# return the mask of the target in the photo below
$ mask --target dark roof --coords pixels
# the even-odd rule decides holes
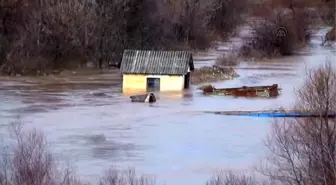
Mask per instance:
[[[142,74],[165,75],[184,75],[188,72],[189,66],[191,71],[195,70],[194,69],[192,54],[191,52],[181,51],[160,51],[138,50],[125,50],[123,54],[121,65],[121,72],[131,74]]]

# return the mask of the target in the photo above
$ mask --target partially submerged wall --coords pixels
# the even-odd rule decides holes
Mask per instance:
[[[147,88],[147,78],[159,78],[160,80],[160,91],[179,91],[183,89],[184,87],[184,76],[170,75],[146,75],[128,74],[124,74],[123,77],[123,93],[130,94],[134,94],[142,92],[146,92]]]

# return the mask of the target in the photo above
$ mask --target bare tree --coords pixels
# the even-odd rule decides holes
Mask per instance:
[[[247,39],[247,43],[243,47],[244,52],[242,54],[246,55],[253,54],[249,52],[253,49],[259,52],[262,56],[271,57],[282,55],[292,55],[295,50],[303,46],[310,38],[310,33],[308,29],[312,22],[309,11],[304,6],[304,2],[300,0],[268,0],[261,8],[257,9],[258,19],[251,22],[252,33],[252,37]],[[284,34],[278,34],[281,30]]]
[[[11,137],[11,141],[3,146],[0,151],[0,185],[84,185],[76,175],[69,165],[62,167],[58,160],[57,162],[49,150],[47,141],[43,133],[38,131],[35,129],[29,130],[23,129],[23,125],[19,122],[11,124],[9,132]],[[143,175],[137,175],[134,169],[130,168],[124,171],[111,167],[106,172],[100,179],[99,185],[152,185],[156,184],[154,177]]]
[[[69,168],[62,169],[57,164],[49,151],[48,151],[46,139],[42,133],[36,130],[24,131],[21,124],[13,124],[11,131],[13,137],[13,144],[3,148],[0,158],[0,185],[77,185],[81,184]]]
[[[93,62],[97,67],[102,68],[111,63],[120,63],[124,49],[179,49],[183,48],[204,49],[211,47],[213,41],[232,31],[237,24],[242,10],[243,0],[236,1],[228,0],[223,1],[215,0],[208,1],[190,0],[125,0],[25,0],[0,0],[0,72],[7,75],[26,74],[50,74],[54,69],[77,68],[89,61]]]
[[[208,23],[207,23],[210,29],[211,29],[215,32],[219,39],[224,40],[233,33],[234,33],[237,26],[243,21],[241,16],[244,14],[247,7],[247,0],[213,0],[209,2],[210,4],[210,8],[208,12],[209,20],[208,18]]]
[[[247,175],[243,173],[241,173],[230,171],[220,171],[220,172],[216,174],[206,182],[206,185],[260,185],[265,183],[261,181],[259,181],[253,176]]]
[[[106,171],[104,176],[101,178],[100,185],[154,185],[156,184],[155,180],[156,179],[149,176],[142,175],[140,176],[137,175],[134,169],[130,168],[128,170],[124,171],[117,170],[114,168],[110,168],[110,169]]]
[[[336,72],[330,61],[317,69],[310,71],[303,87],[297,93],[298,97],[295,109],[305,112],[307,111],[317,113],[318,117],[276,120],[272,128],[272,132],[266,143],[269,150],[266,161],[259,170],[273,181],[285,185],[335,185],[336,181],[336,119],[328,117],[327,113],[335,112],[336,108]]]

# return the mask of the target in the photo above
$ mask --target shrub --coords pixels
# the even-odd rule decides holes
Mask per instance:
[[[196,84],[209,82],[213,82],[227,80],[240,76],[235,72],[236,71],[232,68],[227,68],[214,65],[210,67],[208,67],[208,66],[197,69],[194,70],[191,77],[191,83]]]
[[[155,185],[156,183],[154,178],[147,176],[141,175],[143,176],[138,176],[135,172],[135,170],[131,168],[125,171],[122,171],[122,172],[113,168],[112,168],[108,170],[107,170],[105,174],[101,179],[99,185]]]
[[[238,54],[236,53],[226,53],[228,54],[223,54],[218,57],[215,62],[216,62],[216,65],[221,66],[235,66],[237,65],[239,61],[238,60]]]
[[[227,171],[225,172],[219,172],[219,173],[214,175],[211,179],[207,181],[206,185],[260,185],[260,182],[259,182],[253,177],[246,175],[242,173],[235,173],[231,171]]]
[[[207,1],[178,0],[175,1],[166,1],[159,2],[160,11],[162,15],[161,19],[165,22],[163,33],[166,33],[160,37],[166,40],[171,40],[169,45],[164,47],[173,48],[186,47],[194,49],[205,49],[211,46],[213,40],[212,35],[209,31],[207,26],[208,20],[207,11],[210,9]]]
[[[10,130],[13,139],[9,146],[3,146],[0,155],[0,185],[85,185],[76,176],[70,167],[62,168],[48,149],[47,142],[45,137],[42,132],[37,131],[36,129],[30,130],[23,130],[22,123],[13,123]],[[155,185],[155,178],[148,176],[140,175],[136,175],[135,170],[131,168],[125,171],[120,171],[112,167],[106,171],[106,172],[100,179],[99,185]]]
[[[331,41],[335,41],[336,39],[336,24],[334,25],[333,25],[332,29],[326,33],[325,37],[324,37],[322,45],[324,45],[326,42]]]
[[[330,60],[325,65],[313,70],[308,73],[305,83],[302,88],[297,91],[297,102],[294,110],[307,111],[318,114],[318,117],[300,118],[292,119],[288,118],[275,121],[272,127],[272,132],[266,142],[268,151],[265,162],[262,166],[260,171],[267,176],[274,182],[282,184],[334,184],[336,181],[336,153],[335,149],[336,137],[336,118],[327,118],[327,114],[336,110],[336,76],[335,69],[333,69]]]
[[[264,0],[259,2],[257,1],[253,2],[251,8],[252,6],[252,15],[254,16],[265,17],[265,15],[269,15],[270,11],[278,8],[301,9],[301,10],[306,8],[310,10],[311,15],[310,17],[314,19],[319,18],[318,22],[316,23],[321,23],[321,21],[329,25],[333,25],[335,22],[335,1],[333,0],[317,0],[319,1],[313,0]]]
[[[218,35],[221,40],[225,39],[229,36],[234,32],[236,27],[244,20],[242,20],[242,16],[248,7],[246,6],[247,0],[211,0],[210,3],[210,8],[208,11],[208,27],[212,30]]]
[[[318,12],[322,21],[326,24],[331,26],[335,24],[335,13],[336,9],[335,6],[335,1],[333,0],[326,1],[322,1],[324,2],[318,7]]]
[[[325,24],[330,25],[334,24],[335,22],[335,17],[334,12],[335,14],[335,9],[333,9],[329,7],[322,7],[324,8],[320,8],[319,13],[320,17],[323,21]]]
[[[294,50],[306,43],[309,38],[309,34],[308,27],[310,24],[310,20],[307,18],[305,10],[293,9],[279,9],[275,10],[271,10],[269,15],[266,14],[261,20],[254,21],[251,23],[252,31],[252,36],[246,43],[243,47],[241,53],[245,55],[250,55],[250,52],[252,49],[260,52],[262,56],[273,57],[279,55],[289,55],[293,54]],[[279,33],[280,30],[283,30],[285,34],[281,36]]]
[[[57,185],[64,184],[69,185],[80,184],[80,183],[70,169],[71,168],[60,169],[53,157],[47,148],[47,144],[43,134],[35,130],[24,132],[21,124],[13,124],[12,130],[12,134],[14,141],[13,145],[3,147],[0,159],[0,185],[29,185],[33,184],[40,185]]]

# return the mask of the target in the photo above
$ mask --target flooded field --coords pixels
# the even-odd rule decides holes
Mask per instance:
[[[323,30],[313,37],[312,43],[301,51],[297,55],[260,63],[246,62],[236,67],[237,73],[241,76],[233,80],[223,82],[213,83],[216,87],[226,87],[248,85],[266,85],[276,83],[283,89],[281,95],[275,99],[252,99],[215,96],[204,96],[193,86],[187,91],[179,93],[164,93],[158,94],[158,101],[154,104],[131,103],[129,97],[121,95],[121,86],[120,75],[112,72],[103,74],[32,78],[22,77],[9,78],[1,76],[0,85],[0,133],[7,138],[6,126],[20,116],[20,120],[28,127],[35,127],[45,132],[50,143],[50,147],[57,157],[70,161],[76,166],[78,174],[85,180],[92,182],[106,169],[112,165],[121,168],[134,167],[141,173],[156,175],[158,183],[170,185],[183,185],[188,184],[199,185],[204,184],[214,171],[221,169],[247,170],[264,155],[263,140],[268,133],[271,119],[265,118],[236,117],[205,114],[200,111],[221,110],[248,110],[275,109],[281,107],[290,107],[295,101],[294,88],[299,88],[303,81],[306,69],[313,68],[323,63],[328,55],[334,61],[336,56],[336,48],[319,46],[319,34],[324,34]],[[218,50],[200,54],[196,57],[195,66],[211,65],[216,56],[225,51],[229,43],[224,43]]]

